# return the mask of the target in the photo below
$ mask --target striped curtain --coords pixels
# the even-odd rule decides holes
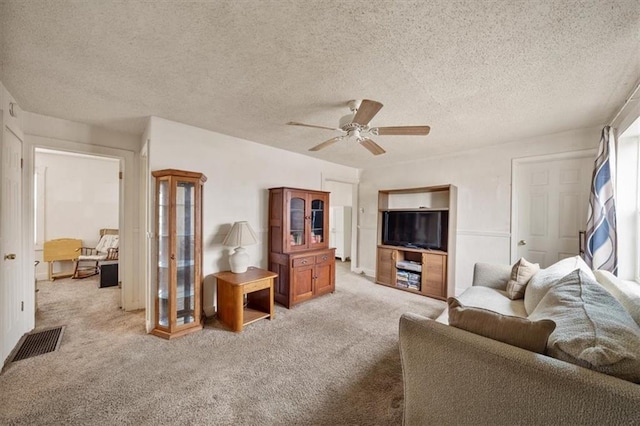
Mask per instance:
[[[607,270],[616,275],[618,266],[617,255],[617,240],[614,183],[615,171],[615,136],[610,126],[606,126],[602,131],[598,155],[595,161],[590,194],[586,238],[585,262],[593,269]]]

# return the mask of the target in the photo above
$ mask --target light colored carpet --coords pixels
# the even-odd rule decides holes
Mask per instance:
[[[0,424],[141,424],[292,425],[381,425],[400,424],[402,419],[402,382],[398,343],[399,316],[407,310],[434,318],[446,307],[443,302],[374,284],[370,279],[351,273],[338,261],[335,293],[299,305],[290,310],[277,306],[275,321],[263,320],[250,325],[240,334],[229,332],[215,319],[209,320],[203,331],[171,341],[145,334],[143,312],[127,313],[119,309],[120,290],[116,288],[98,288],[96,279],[74,280],[69,279],[40,283],[37,328],[67,324],[61,347],[58,351],[9,364],[0,377]]]

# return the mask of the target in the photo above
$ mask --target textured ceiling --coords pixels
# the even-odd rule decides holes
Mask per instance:
[[[153,115],[350,166],[364,168],[606,123],[613,117],[640,78],[640,0],[563,1],[559,0],[470,1],[311,1],[307,0],[182,2],[94,1],[32,1],[2,1],[0,12],[1,52],[0,80],[27,111],[141,134],[147,116]],[[285,125],[289,120],[334,127],[348,111],[347,100],[371,98],[385,105],[371,123],[377,126],[430,124],[430,136],[379,136],[374,138],[388,153],[375,157],[354,142],[342,141],[314,154],[307,149],[340,133]]]

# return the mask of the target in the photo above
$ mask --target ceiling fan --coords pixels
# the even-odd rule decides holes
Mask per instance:
[[[371,100],[365,99],[363,100],[352,100],[347,103],[352,113],[339,118],[339,127],[335,128],[296,122],[289,122],[286,124],[291,125],[342,131],[344,135],[338,136],[321,143],[309,149],[309,151],[318,151],[346,138],[353,138],[374,155],[379,155],[387,152],[369,137],[369,135],[428,135],[430,131],[430,126],[403,126],[381,127],[370,127],[369,123],[382,107],[382,103]]]

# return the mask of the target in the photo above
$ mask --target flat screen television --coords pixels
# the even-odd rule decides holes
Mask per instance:
[[[433,211],[387,211],[383,212],[382,235],[382,244],[387,245],[446,251],[447,247],[448,211],[444,210]]]

